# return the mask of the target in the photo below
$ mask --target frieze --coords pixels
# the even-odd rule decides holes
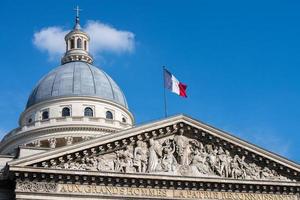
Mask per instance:
[[[185,136],[182,129],[176,134],[155,140],[152,138],[146,141],[139,140],[133,141],[123,149],[110,153],[100,155],[95,153],[90,156],[87,152],[83,157],[78,154],[76,159],[69,159],[66,161],[62,158],[58,161],[52,160],[48,163],[43,161],[42,166],[46,168],[96,171],[102,171],[128,173],[142,173],[199,177],[216,177],[236,179],[259,180],[282,181],[291,181],[286,177],[281,175],[276,171],[271,169],[266,166],[260,166],[255,163],[248,160],[243,156],[231,152],[220,145],[208,142],[204,143],[197,139]]]
[[[89,196],[93,196],[126,197],[150,198],[165,199],[188,199],[219,200],[297,200],[299,199],[297,195],[287,194],[279,194],[257,193],[235,192],[212,191],[196,190],[183,190],[177,189],[155,188],[147,188],[112,186],[96,185],[74,184],[57,184],[42,182],[22,182],[17,184],[16,192],[25,192],[32,193],[30,192],[43,193],[50,193],[58,197],[61,195],[67,194],[70,198],[73,195]]]
[[[56,192],[57,190],[57,184],[55,183],[41,182],[23,181],[17,181],[16,184],[16,191],[21,192]]]

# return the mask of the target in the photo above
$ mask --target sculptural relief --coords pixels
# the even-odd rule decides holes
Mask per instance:
[[[17,181],[16,184],[16,191],[25,192],[56,192],[57,188],[57,184],[55,183],[39,182],[23,181],[25,182],[19,181]]]
[[[50,149],[51,148],[55,148],[56,146],[56,141],[57,143],[56,138],[51,138],[49,139],[48,140]]]
[[[237,179],[243,179],[256,180],[260,179],[267,180],[288,180],[287,178],[280,175],[277,172],[266,167],[262,167],[252,162],[246,161],[245,157],[237,154],[233,155],[229,150],[212,143],[204,144],[200,141],[186,137],[182,131],[177,135],[157,140],[150,138],[147,142],[139,140],[135,143],[133,142],[124,149],[119,150],[115,152],[102,155],[86,156],[75,161],[71,159],[67,162],[58,165],[51,163],[51,166],[57,168],[82,170],[101,171],[106,171],[126,173],[145,173],[184,176],[209,177],[219,177]],[[45,163],[44,167],[48,167]]]

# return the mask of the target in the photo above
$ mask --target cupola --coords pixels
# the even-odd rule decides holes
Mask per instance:
[[[80,20],[79,15],[80,10],[77,6],[76,11],[76,15],[74,28],[65,36],[66,48],[66,52],[61,60],[61,63],[64,64],[70,62],[77,61],[81,61],[86,62],[90,64],[93,63],[93,59],[91,55],[89,53],[89,44],[90,38],[88,34],[86,32],[82,31],[80,24]]]

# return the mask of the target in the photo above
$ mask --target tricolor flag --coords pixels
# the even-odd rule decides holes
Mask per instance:
[[[175,76],[168,71],[169,70],[164,69],[164,84],[165,88],[169,89],[170,90],[174,93],[178,94],[178,95],[183,97],[187,97],[186,92],[187,85],[184,84],[178,81]]]

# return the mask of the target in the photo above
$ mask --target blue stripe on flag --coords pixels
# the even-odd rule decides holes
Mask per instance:
[[[165,88],[166,88],[170,90],[172,90],[172,75],[168,70],[164,69],[164,84]]]

